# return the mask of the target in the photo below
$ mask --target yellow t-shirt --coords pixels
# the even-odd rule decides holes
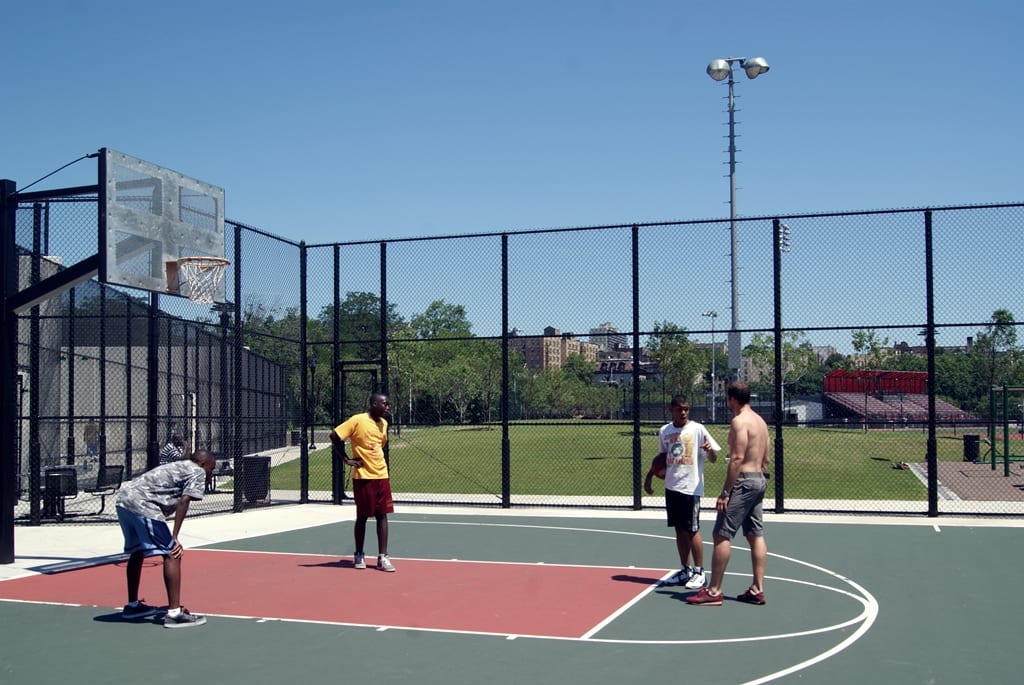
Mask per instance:
[[[363,466],[353,470],[353,479],[382,479],[389,478],[388,468],[384,457],[383,447],[387,441],[387,421],[382,418],[378,421],[374,421],[367,412],[352,416],[333,430],[341,440],[349,440],[352,451],[352,458],[362,459]]]

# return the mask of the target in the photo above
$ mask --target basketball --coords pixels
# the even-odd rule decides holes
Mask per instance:
[[[652,460],[651,469],[653,473],[657,478],[664,479],[666,472],[666,454],[660,453]]]

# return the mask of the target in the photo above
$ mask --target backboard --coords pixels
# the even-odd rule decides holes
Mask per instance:
[[[224,191],[220,188],[109,148],[100,150],[99,165],[100,216],[99,279],[103,282],[165,294],[186,295],[179,287],[177,260],[183,257],[224,257]],[[222,282],[214,296],[214,302],[222,303],[226,300],[225,287]]]

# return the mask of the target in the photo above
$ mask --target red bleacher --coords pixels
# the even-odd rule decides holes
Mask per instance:
[[[870,422],[913,423],[928,421],[927,373],[919,372],[868,370],[853,371],[835,370],[826,375],[824,385],[825,404],[833,414],[850,416]],[[938,421],[966,421],[977,420],[976,416],[936,397],[935,406],[935,416]]]

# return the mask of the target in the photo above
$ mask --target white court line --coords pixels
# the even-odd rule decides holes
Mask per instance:
[[[689,644],[737,642],[748,642],[785,639],[838,630],[860,623],[859,627],[850,635],[836,645],[821,653],[791,666],[746,682],[741,685],[760,685],[806,669],[843,651],[862,637],[876,621],[878,616],[878,602],[865,588],[848,578],[821,566],[783,555],[769,552],[769,556],[785,560],[817,571],[851,586],[859,592],[861,596],[835,588],[803,581],[773,577],[775,581],[795,582],[842,593],[862,603],[864,608],[860,615],[840,624],[806,631],[778,635],[694,641],[662,641],[608,640],[591,637],[600,628],[608,625],[626,609],[621,609],[586,634],[580,641],[599,642],[614,642],[618,644]],[[468,525],[535,528],[631,535],[668,539],[668,536],[659,536],[629,531],[553,526],[541,526],[526,524],[503,524],[473,523]],[[404,522],[405,523],[433,523],[438,525],[465,524],[461,522],[422,522]],[[640,600],[637,596],[630,605]]]

